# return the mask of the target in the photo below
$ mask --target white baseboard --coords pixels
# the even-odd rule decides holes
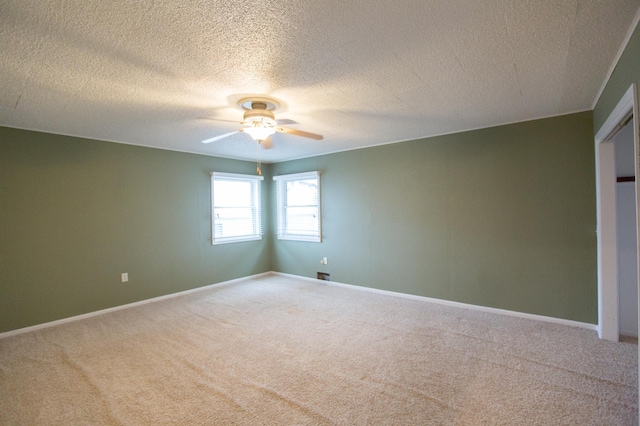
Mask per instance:
[[[520,312],[469,304],[409,294],[354,285],[322,280],[290,274],[278,272],[272,272],[272,274],[287,277],[313,282],[342,287],[368,292],[434,303],[449,306],[514,317],[532,320],[542,321],[597,331],[599,325],[569,320]]]
[[[222,282],[192,289],[144,300],[114,307],[53,321],[0,333],[0,339],[42,329],[58,325],[72,322],[105,314],[108,313],[131,308],[177,297],[213,288],[220,287],[272,274],[272,271]]]
[[[598,331],[598,325],[550,317],[476,305],[396,292],[330,281],[320,280],[312,278],[278,272],[271,271],[200,287],[131,303],[58,320],[0,333],[0,339],[75,321],[93,317],[104,314],[160,301],[202,291],[216,287],[220,287],[270,275],[282,276],[323,284],[348,288],[368,292],[440,304],[455,307],[533,320],[542,321]]]

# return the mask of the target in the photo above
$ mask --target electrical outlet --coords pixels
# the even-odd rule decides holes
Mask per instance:
[[[322,258],[320,263],[325,265],[329,263],[328,262],[327,257],[324,257]]]
[[[122,283],[127,282],[128,282],[128,273],[122,273],[121,276],[121,281]]]

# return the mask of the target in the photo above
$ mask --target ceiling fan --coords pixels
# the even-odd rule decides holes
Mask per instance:
[[[286,119],[276,120],[274,112],[280,105],[277,101],[271,98],[261,96],[243,98],[238,101],[238,106],[244,111],[243,120],[242,122],[231,121],[247,126],[238,130],[213,137],[202,141],[205,144],[217,141],[241,132],[249,134],[255,141],[265,149],[269,149],[273,147],[272,141],[270,136],[277,132],[319,140],[323,139],[322,135],[312,133],[286,127],[282,127],[281,124],[296,124],[294,121]],[[219,121],[230,121],[228,120],[211,119]]]

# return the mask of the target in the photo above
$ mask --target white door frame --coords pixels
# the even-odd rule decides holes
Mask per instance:
[[[619,341],[618,271],[616,212],[616,180],[615,149],[612,137],[623,120],[631,113],[633,114],[635,171],[635,176],[639,177],[639,163],[638,154],[640,153],[638,104],[636,83],[633,83],[625,93],[612,112],[595,136],[596,173],[597,221],[598,300],[598,313],[599,321],[597,330],[600,338],[613,341]],[[636,183],[636,219],[640,210],[639,187]]]

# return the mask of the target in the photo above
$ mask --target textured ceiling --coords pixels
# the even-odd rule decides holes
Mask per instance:
[[[242,113],[234,103],[245,94],[266,94],[283,102],[275,117],[297,121],[289,127],[325,135],[322,142],[280,133],[273,136],[274,149],[260,151],[263,161],[279,161],[591,109],[636,16],[640,0],[349,0],[183,0],[99,1],[77,0],[0,0],[0,125],[191,152],[252,160],[256,159],[256,144],[243,132],[205,146],[199,141],[240,128],[239,124],[205,119],[241,120]]]

